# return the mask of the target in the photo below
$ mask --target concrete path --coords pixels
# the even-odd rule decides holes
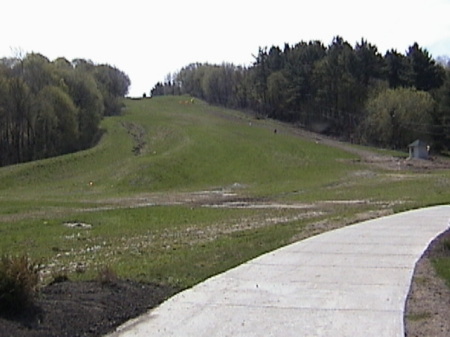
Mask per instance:
[[[434,238],[449,227],[450,206],[439,206],[394,215],[361,223],[329,232],[285,247],[259,257],[233,269],[209,279],[202,283],[171,298],[157,308],[119,328],[111,337],[182,336],[208,337],[217,336],[278,336],[282,337],[316,336],[383,337],[404,336],[403,317],[406,297],[408,293],[415,264],[429,244]]]

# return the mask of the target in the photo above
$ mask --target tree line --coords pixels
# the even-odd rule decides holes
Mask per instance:
[[[121,98],[127,94],[130,83],[128,76],[117,68],[105,64],[97,65],[90,60],[76,59],[71,62],[64,58],[59,58],[53,61],[40,54],[31,53],[23,57],[4,58],[0,60],[0,166],[9,165],[68,153],[88,148],[98,141],[100,133],[99,125],[103,116],[116,115],[120,113],[122,107]]]
[[[403,54],[392,49],[382,55],[374,45],[363,39],[353,46],[337,35],[327,47],[320,41],[301,42],[294,45],[285,44],[283,49],[277,46],[259,48],[251,66],[245,67],[226,63],[218,65],[196,63],[188,65],[175,74],[170,74],[164,82],[157,82],[150,95],[190,94],[213,104],[252,111],[261,117],[267,117],[294,123],[318,132],[324,132],[355,142],[402,149],[418,137],[431,142],[436,150],[450,150],[450,68],[435,61],[426,50],[415,43]]]

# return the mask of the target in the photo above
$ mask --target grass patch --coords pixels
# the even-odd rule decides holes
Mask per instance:
[[[106,132],[96,148],[55,158],[0,168],[0,246],[4,252],[38,257],[45,261],[44,277],[51,282],[52,276],[59,275],[73,279],[97,279],[99,270],[108,266],[120,278],[175,284],[179,287],[188,287],[210,276],[304,236],[304,228],[313,223],[327,220],[345,223],[368,212],[399,210],[450,202],[450,171],[389,172],[361,163],[356,155],[298,136],[294,127],[269,120],[257,120],[240,112],[211,106],[199,100],[190,105],[179,105],[180,97],[160,97],[149,100],[126,100],[127,115],[106,118],[102,125]],[[223,208],[203,207],[205,197],[213,203],[227,193],[231,201],[263,203],[296,203],[306,208]],[[63,224],[69,222],[85,223],[91,226],[69,228]]]
[[[432,261],[434,267],[438,275],[443,278],[448,286],[450,287],[450,239],[444,239],[439,245],[436,249],[437,249],[436,253],[437,257],[433,258]]]
[[[441,258],[437,258],[433,260],[433,264],[437,273],[441,277],[445,280],[447,285],[450,287],[450,257]]]
[[[272,223],[264,224],[268,217],[289,218],[295,214],[295,210],[278,210],[264,211],[252,209],[236,209],[175,206],[149,207],[121,209],[77,214],[77,217],[51,219],[44,221],[24,221],[3,227],[3,236],[10,239],[5,245],[6,250],[18,253],[25,251],[34,256],[40,256],[47,262],[45,268],[48,281],[52,281],[52,276],[61,273],[71,275],[71,279],[96,279],[96,271],[105,265],[111,266],[120,278],[131,278],[149,282],[175,283],[181,287],[190,286],[199,280],[237,264],[288,241],[296,232],[301,231],[302,226],[301,222],[276,226]],[[81,226],[68,227],[64,226],[66,222],[89,224],[85,227]]]
[[[431,318],[432,316],[432,314],[427,312],[422,312],[424,313],[416,313],[408,315],[406,317],[408,320],[416,322],[426,320]]]

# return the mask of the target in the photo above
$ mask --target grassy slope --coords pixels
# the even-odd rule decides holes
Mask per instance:
[[[292,128],[270,121],[257,121],[238,112],[210,106],[197,100],[193,105],[180,104],[178,97],[164,97],[148,100],[128,101],[125,116],[107,118],[103,123],[106,133],[100,144],[93,149],[60,157],[0,169],[0,252],[27,253],[43,260],[54,273],[65,269],[80,278],[90,278],[98,265],[109,264],[122,275],[136,279],[167,282],[187,287],[204,278],[301,236],[305,225],[327,219],[339,222],[361,212],[394,206],[399,209],[449,202],[450,176],[448,172],[394,174],[365,166],[357,162],[354,155],[295,136]],[[307,211],[287,209],[233,209],[194,207],[190,205],[157,206],[136,208],[104,209],[99,208],[122,206],[135,198],[170,195],[174,193],[224,189],[239,186],[236,192],[241,196],[280,202],[313,203],[326,200],[369,200],[367,203],[318,207],[316,216],[301,216]],[[92,229],[72,229],[61,226],[64,221],[82,221],[93,225]],[[272,221],[270,225],[256,226],[271,218],[291,220]],[[141,145],[140,155],[135,155],[132,150],[137,143]]]

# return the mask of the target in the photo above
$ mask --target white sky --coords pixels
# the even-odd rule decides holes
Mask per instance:
[[[14,56],[16,50],[40,53],[52,60],[58,57],[90,59],[96,63],[107,63],[116,67],[128,74],[132,82],[129,95],[139,96],[150,91],[157,81],[163,81],[167,74],[174,72],[193,62],[251,64],[258,48],[273,45],[283,48],[285,43],[292,45],[301,41],[320,40],[326,45],[330,44],[334,36],[339,35],[353,45],[363,37],[376,46],[383,55],[391,47],[402,53],[416,41],[434,56],[450,55],[450,0],[380,0],[376,1],[350,0],[229,0],[225,1],[209,0],[130,0],[124,1],[108,0],[77,0],[68,2],[63,0],[11,0],[0,6],[2,14],[0,22],[0,57]]]

